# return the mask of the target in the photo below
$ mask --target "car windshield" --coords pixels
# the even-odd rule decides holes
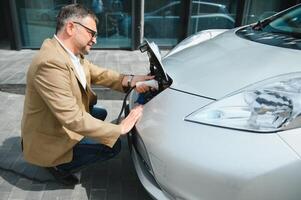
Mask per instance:
[[[295,7],[280,13],[264,20],[256,23],[249,26],[244,27],[240,29],[236,32],[237,35],[245,39],[264,44],[281,47],[301,50],[301,4]]]
[[[301,36],[301,6],[297,6],[296,8],[287,12],[285,12],[278,17],[273,20],[264,27],[263,30],[269,32],[274,33],[278,33],[285,34],[293,36],[300,38]]]

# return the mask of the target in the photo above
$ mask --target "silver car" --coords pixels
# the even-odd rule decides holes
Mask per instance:
[[[254,24],[230,30],[211,30],[203,31],[184,40],[161,60],[159,52],[155,44],[149,43],[142,47],[142,51],[148,51],[151,73],[156,75],[160,90],[142,95],[132,92],[130,98],[130,109],[137,103],[144,104],[144,115],[138,122],[129,137],[132,156],[137,173],[143,185],[154,199],[243,200],[301,200],[301,194],[301,91],[301,6],[299,5]]]

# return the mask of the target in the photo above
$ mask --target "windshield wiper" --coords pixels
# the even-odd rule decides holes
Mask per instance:
[[[252,28],[253,30],[262,31],[264,27],[270,23],[271,21],[270,17],[269,19],[268,19],[261,21],[259,20]]]

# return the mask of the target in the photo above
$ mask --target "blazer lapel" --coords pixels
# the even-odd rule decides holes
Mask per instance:
[[[83,90],[84,91],[86,92],[80,81],[80,80],[79,76],[74,67],[72,63],[67,63],[67,66],[71,68],[78,82],[78,83]]]
[[[88,100],[90,106],[95,105],[97,102],[97,97],[95,93],[93,91],[90,85],[90,82],[88,81],[87,72],[88,69],[85,68],[87,68],[84,64],[83,55],[81,55],[80,60],[80,62],[83,68],[84,68],[84,72],[87,80],[86,87],[86,89],[82,86],[78,73],[77,73],[73,64],[71,60],[69,55],[61,45],[54,37],[53,39],[52,39],[61,55],[64,56],[64,60],[66,60],[66,65],[71,68],[78,82],[78,84],[81,89]]]
[[[80,62],[83,68],[87,82],[86,80],[86,88],[85,92],[87,93],[89,101],[89,105],[92,106],[96,104],[97,102],[97,97],[96,93],[92,90],[90,81],[90,77],[87,76],[90,76],[89,70],[87,66],[85,65],[84,60],[84,55],[80,55]]]
[[[71,68],[78,82],[78,83],[84,92],[87,94],[86,90],[83,87],[80,81],[79,75],[75,69],[75,68],[68,53],[61,45],[57,40],[56,38],[52,38],[52,41],[57,48],[57,49],[64,58],[65,62],[66,60],[66,65],[70,68]]]

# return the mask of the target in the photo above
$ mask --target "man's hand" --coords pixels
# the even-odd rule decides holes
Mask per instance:
[[[136,92],[137,91],[139,93],[144,93],[150,90],[150,87],[148,85],[144,84],[137,85],[135,84],[138,82],[140,82],[154,79],[155,76],[150,76],[144,75],[146,76],[141,75],[143,76],[139,75],[135,75],[133,78],[131,85],[132,87],[136,85]]]
[[[122,128],[122,132],[121,134],[123,135],[129,132],[134,126],[138,120],[142,115],[143,107],[140,105],[132,109],[127,117],[123,120],[122,120],[120,124]]]
[[[132,87],[136,86],[135,90],[139,93],[142,93],[146,92],[150,90],[150,88],[149,86],[145,84],[141,84],[137,86],[136,84],[137,82],[141,82],[154,79],[155,76],[141,75],[134,75],[130,81],[129,81],[130,77],[131,76],[125,76],[125,77],[122,84],[124,84],[122,85],[126,87],[128,86],[128,82],[131,82],[130,83],[130,87]]]

